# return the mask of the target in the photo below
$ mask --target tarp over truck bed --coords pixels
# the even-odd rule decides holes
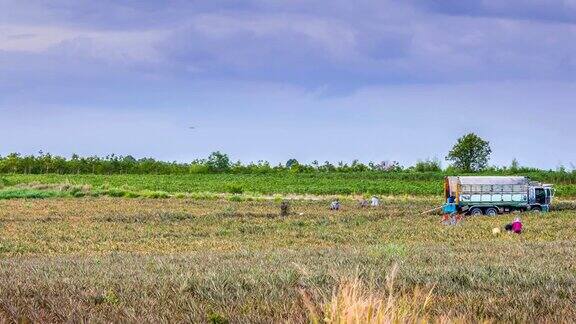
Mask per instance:
[[[517,176],[461,176],[459,177],[448,177],[451,178],[458,178],[461,185],[528,185],[530,181],[527,177]]]
[[[490,176],[462,176],[460,177],[447,177],[445,184],[445,192],[446,196],[453,195],[458,203],[469,204],[504,204],[508,203],[521,204],[528,202],[528,189],[531,181],[526,177]]]

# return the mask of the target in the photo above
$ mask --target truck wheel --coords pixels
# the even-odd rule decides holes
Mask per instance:
[[[498,215],[498,212],[496,208],[488,208],[486,211],[486,215],[489,216],[493,217]]]
[[[470,211],[470,215],[475,216],[479,216],[483,215],[483,213],[482,209],[478,208],[474,208]]]
[[[542,210],[540,206],[535,206],[533,207],[532,207],[530,211],[534,213],[541,213]]]

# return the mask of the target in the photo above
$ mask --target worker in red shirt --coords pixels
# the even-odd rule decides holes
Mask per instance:
[[[511,228],[513,232],[517,234],[521,234],[523,225],[520,218],[516,218],[512,224]]]

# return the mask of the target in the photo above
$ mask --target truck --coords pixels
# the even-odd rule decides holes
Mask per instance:
[[[520,176],[449,176],[445,178],[444,187],[446,202],[443,210],[447,213],[459,213],[470,215],[482,215],[495,216],[499,214],[517,211],[549,212],[555,192],[552,185],[531,181],[528,177]]]

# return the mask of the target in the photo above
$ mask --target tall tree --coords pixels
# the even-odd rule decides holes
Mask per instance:
[[[492,151],[489,142],[484,140],[475,134],[471,133],[459,138],[459,139],[446,158],[447,161],[453,162],[453,166],[465,172],[474,172],[479,171],[487,167],[490,155]]]

